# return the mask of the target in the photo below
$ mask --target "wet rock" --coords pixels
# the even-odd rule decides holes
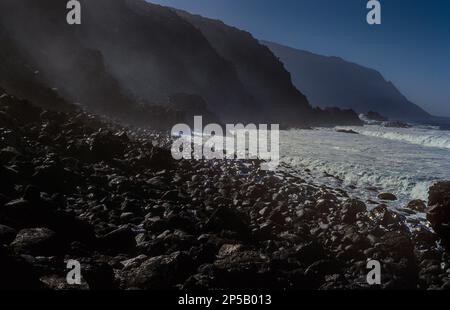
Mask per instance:
[[[244,194],[246,194],[246,196],[253,199],[257,199],[258,197],[262,197],[266,192],[264,187],[263,186],[259,184],[254,184],[256,185],[250,185],[245,191],[244,188],[241,192]]]
[[[62,253],[67,245],[63,244],[54,231],[46,228],[32,228],[20,230],[15,239],[11,244],[11,248],[17,253],[24,254],[48,256],[55,255]]]
[[[411,125],[410,125],[406,123],[400,122],[396,121],[398,122],[388,122],[384,123],[384,127],[393,128],[411,128]]]
[[[427,207],[425,202],[422,200],[414,200],[410,202],[409,202],[407,206],[407,208],[408,208],[414,211],[421,212],[425,212]]]
[[[220,249],[217,256],[221,258],[223,258],[234,254],[242,250],[243,246],[240,244],[224,244]]]
[[[120,220],[121,218],[122,222],[130,222],[135,216],[135,214],[131,212],[125,212],[120,215]]]
[[[395,201],[398,199],[394,194],[390,193],[380,193],[378,196],[378,197],[380,200]]]
[[[127,260],[121,261],[124,270],[132,270],[140,266],[143,262],[148,260],[150,258],[146,255],[140,255],[138,256]]]
[[[270,267],[268,258],[261,254],[255,251],[243,251],[238,251],[224,258],[216,260],[209,270],[210,274],[214,279],[215,287],[226,289],[236,288],[243,289],[249,289],[278,288],[278,280],[275,272]]]
[[[150,258],[144,261],[137,267],[123,273],[127,287],[132,287],[142,289],[168,289],[173,288],[177,284],[182,284],[187,278],[189,274],[193,272],[195,267],[194,263],[189,256],[181,252],[176,252],[169,255],[158,256]]]
[[[80,280],[82,280],[80,285],[76,284],[70,286],[67,282],[66,276],[56,274],[52,274],[50,275],[45,275],[40,277],[39,280],[45,285],[45,289],[48,290],[68,291],[73,290],[73,291],[77,290],[89,290],[89,286],[83,278]]]
[[[316,203],[315,209],[318,211],[322,213],[324,213],[328,212],[328,211],[336,206],[334,202],[330,200],[322,199]]]
[[[231,269],[238,268],[236,269],[244,268],[250,265],[259,265],[267,262],[267,258],[263,257],[260,253],[253,251],[235,251],[227,256],[219,259],[214,262],[214,266],[217,268],[226,270]]]
[[[427,217],[436,233],[447,242],[450,241],[450,182],[441,182],[432,186],[429,190],[429,203],[428,201],[429,208],[427,211]]]
[[[14,227],[21,228],[46,227],[58,233],[59,238],[66,240],[67,242],[74,241],[79,241],[88,244],[93,244],[95,241],[94,228],[89,224],[68,214],[63,211],[57,210],[49,203],[40,199],[39,191],[36,191],[32,188],[27,189],[26,196],[34,201],[33,203],[24,199],[20,199],[9,202],[0,211],[0,216],[3,216],[6,223]]]
[[[357,214],[361,212],[366,212],[367,208],[365,204],[361,201],[354,199],[349,199],[344,202],[342,209],[343,219],[344,224],[345,223],[350,224],[355,223]]]
[[[385,226],[393,224],[399,224],[400,220],[399,221],[399,216],[390,210],[389,209],[387,205],[381,204],[383,205],[379,205],[372,210],[371,211],[369,215],[371,219],[376,221],[381,225]]]
[[[340,129],[336,129],[336,132],[340,133],[353,134],[359,134],[359,133],[353,130]]]

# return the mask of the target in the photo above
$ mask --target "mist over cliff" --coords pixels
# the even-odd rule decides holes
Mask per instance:
[[[155,124],[185,121],[195,113],[201,113],[222,122],[276,122],[288,127],[346,121],[353,123],[358,122],[356,114],[349,111],[312,109],[306,98],[292,83],[290,74],[268,48],[262,45],[248,33],[228,26],[222,23],[139,0],[108,0],[82,1],[82,25],[68,25],[66,21],[66,0],[3,0],[0,4],[0,33],[3,37],[8,55],[0,60],[0,67],[6,68],[0,75],[3,87],[25,99],[42,101],[42,105],[49,105],[48,95],[52,97],[53,105],[58,106],[56,98],[77,104],[94,112],[105,114],[133,122]],[[20,76],[22,81],[12,84],[9,76]],[[29,91],[23,80],[38,90]]]

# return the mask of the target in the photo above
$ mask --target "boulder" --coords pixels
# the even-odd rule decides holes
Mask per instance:
[[[398,199],[394,194],[390,193],[380,193],[378,196],[379,199],[381,200],[392,201],[396,201]]]
[[[370,211],[369,216],[371,219],[375,221],[381,225],[386,226],[393,224],[399,224],[400,222],[399,215],[389,210],[388,206],[381,204],[376,207],[372,210]]]
[[[357,134],[355,135],[359,134],[359,133],[353,130],[349,129],[350,130],[344,129],[336,129],[336,132],[340,133],[353,134]]]
[[[46,227],[58,233],[59,238],[69,241],[79,241],[89,245],[95,242],[95,236],[93,226],[63,211],[54,210],[52,206],[39,198],[37,191],[33,194],[27,190],[27,197],[33,200],[33,203],[27,200],[23,199],[14,200],[7,203],[0,211],[0,216],[5,223],[16,228]]]
[[[26,254],[38,256],[49,256],[61,254],[65,250],[65,246],[57,236],[55,232],[49,229],[45,228],[32,228],[20,230],[15,239],[11,244],[11,248],[17,253],[22,254]]]
[[[356,221],[358,213],[367,211],[367,208],[364,202],[354,199],[349,199],[344,202],[344,204],[342,208],[342,221],[347,224],[352,224]]]
[[[430,187],[429,192],[429,199],[428,203],[429,207],[427,211],[427,218],[431,224],[435,232],[443,239],[448,242],[450,241],[450,182],[440,182]]]
[[[427,207],[425,202],[422,200],[413,200],[408,203],[407,208],[408,208],[414,211],[421,212],[425,212]]]
[[[137,267],[124,272],[124,277],[127,287],[143,289],[167,289],[174,288],[175,285],[182,284],[195,269],[194,263],[188,255],[182,252],[175,252],[171,254],[153,257],[144,261]]]
[[[391,128],[411,128],[412,126],[406,123],[401,122],[397,121],[395,122],[388,122],[384,123],[384,127]]]

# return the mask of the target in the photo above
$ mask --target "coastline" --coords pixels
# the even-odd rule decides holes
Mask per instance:
[[[0,260],[1,288],[62,289],[247,289],[437,289],[450,287],[450,256],[437,245],[438,236],[422,226],[411,232],[404,218],[381,204],[369,211],[364,203],[353,198],[345,191],[308,183],[302,176],[280,171],[276,173],[260,170],[258,161],[174,161],[168,148],[169,138],[161,134],[123,127],[101,118],[83,113],[69,114],[46,111],[7,95],[0,98],[1,149]],[[80,261],[83,280],[81,285],[67,285],[65,263],[68,259]],[[381,285],[370,286],[366,281],[368,260],[380,260],[382,271]]]

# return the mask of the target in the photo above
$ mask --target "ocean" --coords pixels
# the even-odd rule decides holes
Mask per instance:
[[[388,204],[394,208],[403,208],[412,200],[417,199],[428,200],[428,188],[437,181],[450,180],[450,131],[439,130],[438,127],[424,126],[415,126],[411,128],[387,128],[380,125],[366,125],[362,127],[338,127],[342,129],[352,130],[360,134],[353,134],[337,132],[335,128],[319,128],[311,130],[292,130],[280,132],[280,154],[282,162],[290,165],[294,171],[304,174],[305,170],[310,171],[311,181],[316,183],[344,189],[350,194],[365,201],[371,200],[375,202],[379,202],[377,197],[380,192],[390,192],[397,196],[398,200]]]

